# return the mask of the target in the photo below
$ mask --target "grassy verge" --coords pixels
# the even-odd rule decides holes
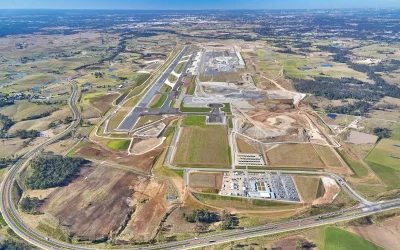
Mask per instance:
[[[114,150],[127,150],[130,144],[130,140],[114,140],[116,141],[111,141],[107,143],[107,147]]]
[[[353,161],[345,152],[339,150],[337,151],[342,158],[348,165],[350,167],[354,174],[353,173],[352,177],[357,178],[363,178],[367,176],[368,174],[368,169],[361,163]]]
[[[163,94],[161,95],[156,95],[153,99],[150,105],[151,108],[161,108],[165,102],[168,96],[167,94]]]
[[[183,103],[181,103],[180,107],[180,111],[183,112],[210,112],[211,110],[211,108],[195,107],[185,107]]]
[[[200,116],[195,115],[191,116],[188,116],[184,118],[183,122],[183,126],[205,126],[206,116]]]

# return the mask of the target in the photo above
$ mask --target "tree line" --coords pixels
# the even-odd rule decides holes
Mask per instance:
[[[83,165],[87,163],[88,161],[82,158],[72,158],[64,157],[60,155],[40,155],[33,159],[30,164],[32,171],[31,175],[27,178],[25,183],[28,188],[35,189],[43,189],[60,186],[67,185],[78,173]]]

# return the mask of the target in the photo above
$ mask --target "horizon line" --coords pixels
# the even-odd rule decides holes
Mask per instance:
[[[385,10],[396,10],[400,9],[400,5],[399,7],[378,7],[380,8],[374,7],[345,7],[323,8],[317,8],[319,7],[313,8],[262,8],[258,9],[252,8],[247,9],[239,8],[226,9],[220,8],[214,8],[192,9],[153,9],[135,8],[137,9],[131,8],[114,8],[116,9],[110,8],[1,8],[0,6],[0,10],[129,10],[152,11],[199,11],[210,10],[223,11],[238,10],[242,11],[251,10],[261,10],[259,11],[266,10],[345,10],[343,9],[352,10],[368,9]]]

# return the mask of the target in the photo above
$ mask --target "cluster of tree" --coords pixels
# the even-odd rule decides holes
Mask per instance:
[[[289,54],[298,54],[296,52],[289,48],[285,49],[276,50],[276,52],[280,53]]]
[[[4,158],[0,158],[0,169],[6,168],[12,166],[17,160],[16,158],[12,157],[8,157]]]
[[[376,102],[385,96],[388,96],[396,98],[400,98],[400,88],[395,85],[388,84],[384,82],[373,84],[366,83],[354,78],[342,78],[320,77],[316,77],[313,79],[293,79],[295,89],[300,92],[306,93],[310,93],[333,100],[345,99],[349,98]]]
[[[45,113],[35,115],[29,116],[25,118],[21,119],[21,121],[32,120],[39,119],[45,117],[46,117],[52,114],[52,112],[56,111],[54,110],[50,110],[52,111],[43,112]]]
[[[21,200],[19,204],[21,211],[22,211],[26,213],[36,214],[38,213],[38,209],[42,203],[43,201],[35,197],[32,198],[28,196]]]
[[[4,240],[4,241],[0,243],[0,250],[22,250],[31,249],[35,249],[33,246],[23,243],[10,240]]]
[[[192,211],[188,214],[184,214],[184,216],[187,222],[194,223],[196,222],[211,223],[219,221],[219,215],[216,213],[211,212],[205,209],[197,209]]]
[[[104,73],[102,72],[95,72],[91,74],[95,74],[93,75],[97,78],[103,78],[104,77]]]
[[[35,158],[31,161],[32,174],[26,179],[26,184],[28,188],[35,189],[43,189],[65,185],[69,183],[75,176],[81,168],[87,161],[82,158],[72,158],[64,157],[60,155],[42,155]]]
[[[350,115],[359,116],[365,114],[370,110],[371,104],[365,101],[359,101],[351,104],[348,104],[340,106],[334,106],[330,105],[325,108],[325,111],[329,113],[347,114]]]
[[[8,116],[0,114],[0,123],[4,124],[3,125],[3,126],[2,130],[7,131],[8,131],[9,128],[13,125],[14,125],[14,123]]]
[[[392,134],[392,131],[389,129],[388,128],[376,127],[375,129],[374,127],[373,133],[376,135],[380,138],[390,138]]]
[[[222,221],[221,225],[221,229],[225,230],[234,228],[235,227],[239,224],[238,223],[237,217],[224,210],[221,217],[221,221]]]
[[[72,122],[73,120],[73,118],[69,116],[67,117],[61,122],[60,121],[60,125],[61,123],[66,124],[68,124]]]
[[[14,100],[10,100],[2,99],[0,101],[0,107],[9,106],[7,105],[12,105],[14,104]]]
[[[19,129],[21,130],[17,130],[14,134],[15,137],[18,137],[22,139],[26,139],[28,138],[33,139],[40,136],[40,132],[36,130],[31,130]]]

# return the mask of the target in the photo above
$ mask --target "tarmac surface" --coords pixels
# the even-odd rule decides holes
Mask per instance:
[[[140,116],[145,112],[149,111],[148,105],[149,105],[155,94],[157,94],[159,90],[179,63],[189,48],[189,46],[185,46],[184,48],[173,61],[169,66],[162,74],[149,90],[139,102],[124,119],[118,127],[117,129],[120,130],[130,131],[135,125]],[[193,52],[189,61],[186,65],[181,75],[177,81],[172,91],[168,95],[168,97],[164,104],[158,112],[156,111],[157,114],[169,114],[180,113],[175,109],[171,109],[169,106],[170,102],[175,98],[177,94],[177,90],[182,83],[182,79],[186,71],[188,66],[192,59],[194,53]]]

